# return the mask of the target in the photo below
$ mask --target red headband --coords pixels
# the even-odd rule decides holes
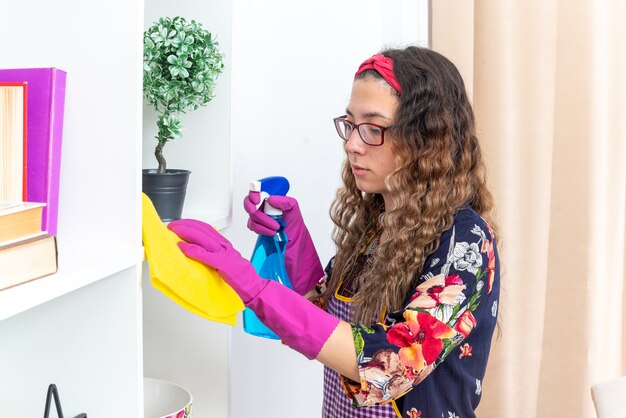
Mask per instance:
[[[388,84],[392,87],[400,94],[402,93],[401,87],[394,73],[393,68],[394,67],[392,59],[381,54],[376,54],[362,63],[355,74],[355,78],[364,71],[372,69],[379,73]]]

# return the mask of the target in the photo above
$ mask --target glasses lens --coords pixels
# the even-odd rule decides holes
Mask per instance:
[[[349,139],[351,135],[353,130],[353,126],[350,122],[346,120],[341,118],[337,118],[336,120],[335,118],[335,124],[337,131],[339,135],[342,139],[347,140]]]
[[[381,128],[375,125],[367,124],[361,124],[359,127],[359,132],[364,142],[371,145],[378,145],[382,144],[383,132]]]

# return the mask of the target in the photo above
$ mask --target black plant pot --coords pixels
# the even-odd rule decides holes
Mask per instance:
[[[165,222],[176,220],[181,218],[189,175],[192,173],[188,170],[172,169],[167,169],[165,174],[157,174],[157,169],[143,169],[143,173],[142,190],[151,200],[161,220]]]

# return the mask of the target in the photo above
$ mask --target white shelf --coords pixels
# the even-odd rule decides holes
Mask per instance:
[[[134,257],[130,257],[128,253],[106,254],[107,263],[95,263],[92,259],[82,258],[74,260],[68,267],[61,265],[57,273],[0,291],[0,321],[52,300],[129,268],[137,265],[143,258],[143,250]]]
[[[199,220],[209,224],[218,230],[222,230],[230,226],[231,222],[231,218],[230,214],[226,213],[211,213],[199,211],[191,210],[189,211],[183,211],[183,218],[187,218]]]
[[[59,271],[55,274],[51,275],[0,291],[0,321],[26,311],[37,306],[57,298],[141,263],[144,257],[143,248],[138,249],[136,255],[132,256],[133,249],[128,247],[123,248],[111,245],[106,249],[101,248],[91,251],[86,248],[64,248],[60,242],[60,250]],[[193,212],[183,214],[187,217],[201,220],[208,223],[221,230],[229,226],[231,221],[230,215],[226,213]],[[71,253],[71,258],[63,256]],[[94,256],[94,252],[99,253]]]

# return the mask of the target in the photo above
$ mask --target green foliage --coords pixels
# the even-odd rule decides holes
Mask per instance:
[[[144,32],[143,83],[143,91],[145,99],[159,114],[157,125],[159,130],[157,138],[161,150],[167,141],[182,136],[182,122],[178,114],[197,109],[207,104],[213,99],[216,79],[223,70],[223,57],[218,48],[219,44],[210,32],[203,28],[201,24],[193,20],[189,21],[181,17],[162,17]]]
[[[158,117],[157,122],[158,132],[157,139],[160,145],[166,142],[182,135],[182,121],[180,117],[175,115],[167,114],[163,114]]]

